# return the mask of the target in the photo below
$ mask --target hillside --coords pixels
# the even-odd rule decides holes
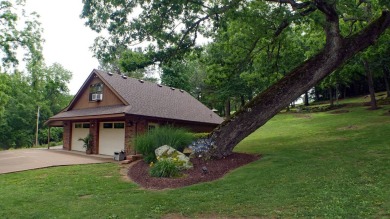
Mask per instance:
[[[354,218],[390,218],[390,144],[388,136],[390,131],[390,106],[386,105],[375,111],[369,110],[362,102],[369,101],[362,97],[339,102],[345,107],[330,111],[315,113],[281,113],[238,145],[235,151],[250,153],[262,154],[262,159],[233,171],[220,180],[172,190],[154,191],[141,189],[135,184],[124,180],[119,173],[120,167],[116,164],[84,165],[52,168],[0,175],[0,218],[9,218],[158,218],[162,217],[169,218],[219,218],[255,217],[266,218],[285,217]]]

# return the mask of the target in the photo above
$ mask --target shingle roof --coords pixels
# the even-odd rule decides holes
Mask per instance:
[[[100,107],[96,108],[79,110],[71,110],[60,113],[51,118],[60,118],[72,116],[80,116],[101,115],[109,113],[118,113],[121,111],[126,114],[146,116],[170,119],[205,123],[214,124],[219,124],[224,120],[208,108],[185,91],[168,87],[154,83],[131,78],[125,78],[117,74],[109,74],[106,72],[94,69],[91,74],[95,74],[111,87],[120,97],[129,104],[126,106]]]
[[[72,110],[68,111],[64,111],[50,118],[50,119],[54,119],[67,118],[74,117],[93,116],[108,115],[117,114],[121,114],[125,113],[126,106],[120,105],[115,105],[113,106],[106,106],[94,108],[80,109]]]

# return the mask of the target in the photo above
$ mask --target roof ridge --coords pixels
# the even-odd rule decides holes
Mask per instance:
[[[164,87],[175,90],[178,89],[181,93],[185,92],[189,94],[186,90],[179,88],[174,87],[165,85],[160,83],[156,83],[151,81],[136,78],[125,75],[128,78],[123,78],[126,79],[135,80],[140,82],[141,83],[154,84],[160,87]],[[122,74],[114,73],[97,69],[93,69],[99,74],[108,74],[110,76],[119,76],[121,77],[125,74]]]

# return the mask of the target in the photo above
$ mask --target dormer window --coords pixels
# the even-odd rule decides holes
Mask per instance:
[[[96,102],[102,101],[103,97],[103,83],[98,83],[94,84],[91,84],[90,87],[89,97],[89,101],[98,101]]]

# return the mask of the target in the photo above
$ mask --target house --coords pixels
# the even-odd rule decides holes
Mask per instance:
[[[142,80],[127,77],[123,75],[100,71],[95,69],[90,74],[78,92],[68,106],[61,112],[49,119],[46,123],[49,127],[63,127],[63,148],[66,150],[85,151],[79,138],[84,138],[89,133],[93,135],[93,142],[92,153],[97,154],[112,155],[117,151],[125,150],[130,154],[136,153],[133,144],[133,139],[138,135],[163,125],[172,125],[176,127],[183,127],[195,132],[210,132],[224,120],[185,91]]]

